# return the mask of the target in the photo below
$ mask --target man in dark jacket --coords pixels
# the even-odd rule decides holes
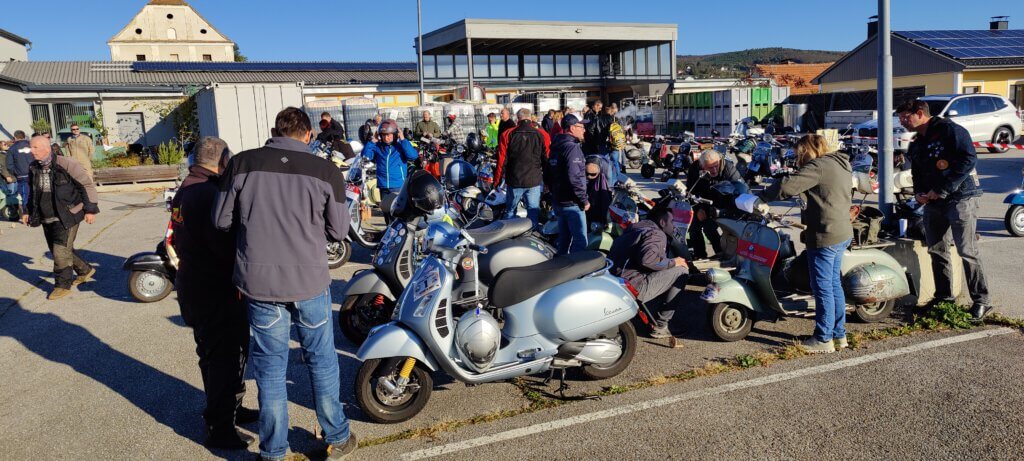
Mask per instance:
[[[515,216],[519,203],[525,199],[527,213],[534,226],[538,224],[543,178],[543,165],[550,152],[550,136],[531,120],[531,110],[524,108],[517,111],[518,126],[514,129],[506,131],[499,142],[496,172],[494,178],[495,184],[505,183],[507,187],[506,220]]]
[[[291,326],[296,325],[299,342],[310,370],[318,420],[322,426],[329,453],[348,454],[358,445],[352,435],[340,401],[340,378],[331,313],[330,276],[325,248],[328,240],[342,242],[350,224],[343,174],[331,162],[310,154],[307,147],[312,134],[310,119],[301,109],[290,107],[279,112],[275,121],[276,136],[261,148],[240,153],[230,160],[221,180],[214,213],[216,226],[222,230],[235,229],[237,238],[233,280],[247,304],[252,337],[249,362],[257,383],[260,409],[260,455],[268,459],[283,459],[288,449],[288,403],[286,381]]]
[[[722,182],[731,182],[742,187],[741,193],[745,193],[747,189],[733,162],[723,159],[719,152],[710,149],[702,152],[699,161],[693,163],[689,169],[686,181],[688,190],[695,196],[714,201],[719,199],[718,195],[712,187]],[[702,205],[694,206],[695,218],[688,231],[688,245],[692,250],[694,259],[704,259],[708,258],[705,240],[705,236],[710,243],[715,255],[720,255],[722,251],[718,226],[716,220],[716,212],[714,206]]]
[[[568,115],[561,120],[564,133],[556,136],[552,143],[545,176],[545,180],[553,196],[553,206],[558,216],[559,232],[557,243],[558,254],[567,254],[586,250],[588,246],[587,232],[585,212],[590,208],[587,192],[585,157],[580,146],[585,134],[586,121],[578,119],[575,115]]]
[[[364,125],[359,128],[358,132],[359,140],[364,146],[372,142],[376,142],[377,138],[377,130],[382,121],[382,117],[380,114],[376,114],[372,119],[368,119]]]
[[[321,142],[321,143],[330,144],[337,140],[345,140],[344,128],[341,123],[333,119],[329,112],[323,112],[321,115],[321,121],[320,123],[321,131],[317,136],[317,140]]]
[[[917,100],[900,106],[897,110],[902,126],[918,134],[907,150],[911,160],[914,191],[918,202],[924,204],[924,215],[926,238],[935,280],[935,301],[952,300],[951,286],[952,270],[949,250],[950,236],[961,257],[967,281],[967,287],[973,302],[971,314],[978,321],[992,311],[986,278],[982,266],[976,236],[977,212],[982,191],[976,171],[976,152],[969,133],[961,126],[948,119],[932,117],[927,102]]]
[[[515,121],[511,119],[511,112],[507,108],[503,108],[500,112],[499,116],[500,120],[497,134],[499,141],[503,135],[505,131],[515,128],[517,125]]]
[[[20,196],[23,207],[28,203],[30,193],[29,180],[29,166],[33,160],[33,156],[24,131],[18,130],[14,132],[14,142],[8,150],[5,161],[7,172],[15,178],[17,192]]]
[[[92,224],[99,210],[97,193],[91,178],[80,164],[72,158],[53,155],[48,137],[40,136],[32,137],[30,148],[34,161],[30,164],[27,181],[32,191],[25,211],[21,218],[22,222],[33,227],[42,226],[45,238],[54,260],[55,287],[47,299],[54,300],[68,295],[72,286],[89,281],[95,270],[73,249],[79,225],[83,220],[88,224]]]
[[[235,250],[234,232],[221,232],[213,225],[212,212],[219,186],[217,175],[226,165],[229,154],[225,141],[212,137],[203,137],[195,147],[194,164],[172,200],[171,233],[170,241],[179,259],[175,282],[182,319],[192,328],[206,400],[206,407],[203,415],[208,433],[205,445],[211,448],[244,449],[254,440],[250,437],[239,433],[234,424],[256,422],[258,412],[240,407],[245,391],[243,376],[248,355],[249,329],[245,304],[232,284]]]
[[[603,110],[603,104],[601,100],[596,100],[591,103],[590,110],[584,118],[588,122],[586,136],[583,145],[584,153],[588,155],[607,155],[609,151],[609,141],[610,128],[613,118]]]
[[[650,212],[646,218],[634,224],[621,236],[615,240],[609,252],[609,258],[612,262],[612,273],[623,278],[638,291],[638,300],[646,303],[660,297],[661,308],[658,312],[655,326],[651,334],[652,338],[665,338],[671,336],[668,327],[668,323],[674,315],[678,298],[685,290],[688,271],[686,260],[680,257],[668,258],[668,243],[675,231],[671,211],[667,208],[656,208]]]

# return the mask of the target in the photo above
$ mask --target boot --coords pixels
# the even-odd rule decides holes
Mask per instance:
[[[209,435],[203,445],[209,448],[226,449],[246,449],[255,440],[253,437],[240,433],[233,427],[225,429],[211,429]]]
[[[654,325],[650,334],[650,337],[654,339],[661,339],[671,337],[672,335],[668,327],[668,321],[657,320]]]

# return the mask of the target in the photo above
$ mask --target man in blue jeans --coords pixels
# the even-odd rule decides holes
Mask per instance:
[[[26,135],[23,130],[18,130],[13,133],[14,138],[14,142],[8,150],[5,161],[6,170],[16,180],[12,184],[13,188],[20,196],[21,204],[24,210],[27,206],[30,192],[29,181],[29,165],[35,160],[32,156],[29,141],[26,140]]]
[[[516,128],[505,131],[499,141],[496,173],[494,178],[496,183],[504,182],[508,188],[505,219],[509,219],[515,216],[520,202],[525,200],[528,215],[535,227],[538,223],[543,176],[543,166],[550,150],[550,136],[531,120],[531,109],[523,108],[517,111],[518,124]]]
[[[281,460],[287,457],[289,424],[286,379],[291,325],[295,325],[313,386],[315,409],[326,442],[328,459],[344,459],[357,448],[356,436],[352,435],[340,401],[340,377],[331,319],[330,277],[325,250],[328,239],[341,242],[347,233],[350,221],[346,200],[343,175],[331,162],[309,154],[307,147],[312,135],[311,121],[302,110],[290,106],[278,114],[275,123],[277,135],[260,148],[240,153],[230,161],[222,177],[214,211],[215,225],[223,231],[235,227],[237,244],[233,281],[246,300],[252,337],[249,362],[258,386],[260,454],[264,460]]]
[[[559,230],[557,245],[558,254],[562,255],[586,250],[588,245],[585,213],[590,207],[587,191],[587,184],[585,158],[581,145],[585,135],[587,121],[579,119],[576,115],[566,115],[562,121],[563,133],[556,136],[552,142],[550,155],[545,173],[545,180],[553,196],[553,205],[558,216]]]

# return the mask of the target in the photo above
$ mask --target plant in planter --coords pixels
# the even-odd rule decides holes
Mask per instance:
[[[51,126],[49,122],[43,118],[40,118],[32,122],[31,127],[34,133],[43,133],[43,134],[51,132]]]
[[[168,141],[159,145],[157,151],[157,159],[159,164],[166,165],[177,165],[185,155],[184,149],[177,143],[172,141]]]

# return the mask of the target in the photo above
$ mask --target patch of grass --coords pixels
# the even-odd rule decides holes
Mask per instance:
[[[936,305],[917,318],[915,323],[926,329],[932,330],[941,328],[960,329],[968,329],[977,325],[972,321],[972,317],[966,308],[950,302],[945,302],[936,304]]]
[[[1007,317],[1000,314],[995,313],[985,317],[985,324],[1003,326],[1020,329],[1024,333],[1024,319],[1019,319]]]
[[[749,354],[735,356],[735,359],[734,359],[737,366],[741,368],[749,368],[762,365],[760,361],[757,357]]]

